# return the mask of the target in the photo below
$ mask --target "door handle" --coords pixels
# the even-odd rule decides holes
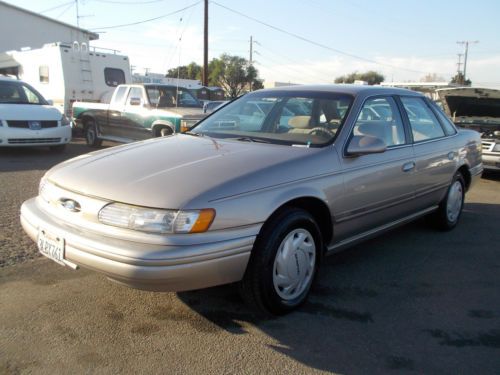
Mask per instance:
[[[412,171],[415,167],[416,165],[414,161],[406,163],[402,166],[402,171],[404,172],[408,172]]]

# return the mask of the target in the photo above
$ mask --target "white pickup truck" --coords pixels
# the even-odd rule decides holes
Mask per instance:
[[[87,102],[74,102],[73,107],[73,118],[76,128],[83,130],[88,146],[97,147],[105,140],[126,143],[153,137],[164,136],[187,130],[207,115],[203,112],[202,105],[188,89],[164,84],[127,84],[120,85],[115,89],[110,104],[103,104]]]

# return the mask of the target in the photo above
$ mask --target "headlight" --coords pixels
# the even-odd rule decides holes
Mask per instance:
[[[495,146],[494,146],[492,151],[495,152],[500,152],[500,143],[496,143]]]
[[[67,126],[71,125],[71,122],[66,115],[62,115],[62,117],[60,121],[61,121],[61,126]]]
[[[167,233],[199,233],[207,231],[212,222],[215,217],[215,210],[211,209],[193,210],[186,210],[182,211],[174,210],[168,210],[140,207],[117,203],[112,203],[100,210],[98,217],[100,222],[104,224],[125,228],[147,232],[166,234]]]

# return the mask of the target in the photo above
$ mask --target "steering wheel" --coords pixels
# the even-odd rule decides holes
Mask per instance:
[[[323,127],[315,127],[311,129],[308,134],[322,136],[322,137],[331,138],[335,136],[335,133],[331,130],[327,128]]]

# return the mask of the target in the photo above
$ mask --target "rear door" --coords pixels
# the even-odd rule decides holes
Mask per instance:
[[[415,161],[410,137],[403,123],[399,108],[393,96],[377,96],[369,98],[364,102],[350,135],[344,147],[342,159],[344,174],[344,197],[337,208],[335,214],[335,236],[337,240],[341,240],[352,235],[362,233],[407,216],[415,211],[413,200],[414,195],[415,173]],[[387,147],[386,152],[351,157],[345,154],[349,141],[354,135],[376,137],[382,139]]]
[[[440,122],[427,99],[420,97],[401,97],[401,101],[409,123],[414,144],[414,150],[416,162],[416,172],[415,189],[416,201],[422,209],[437,204],[444,196],[453,176],[459,157],[455,139],[456,129]]]

